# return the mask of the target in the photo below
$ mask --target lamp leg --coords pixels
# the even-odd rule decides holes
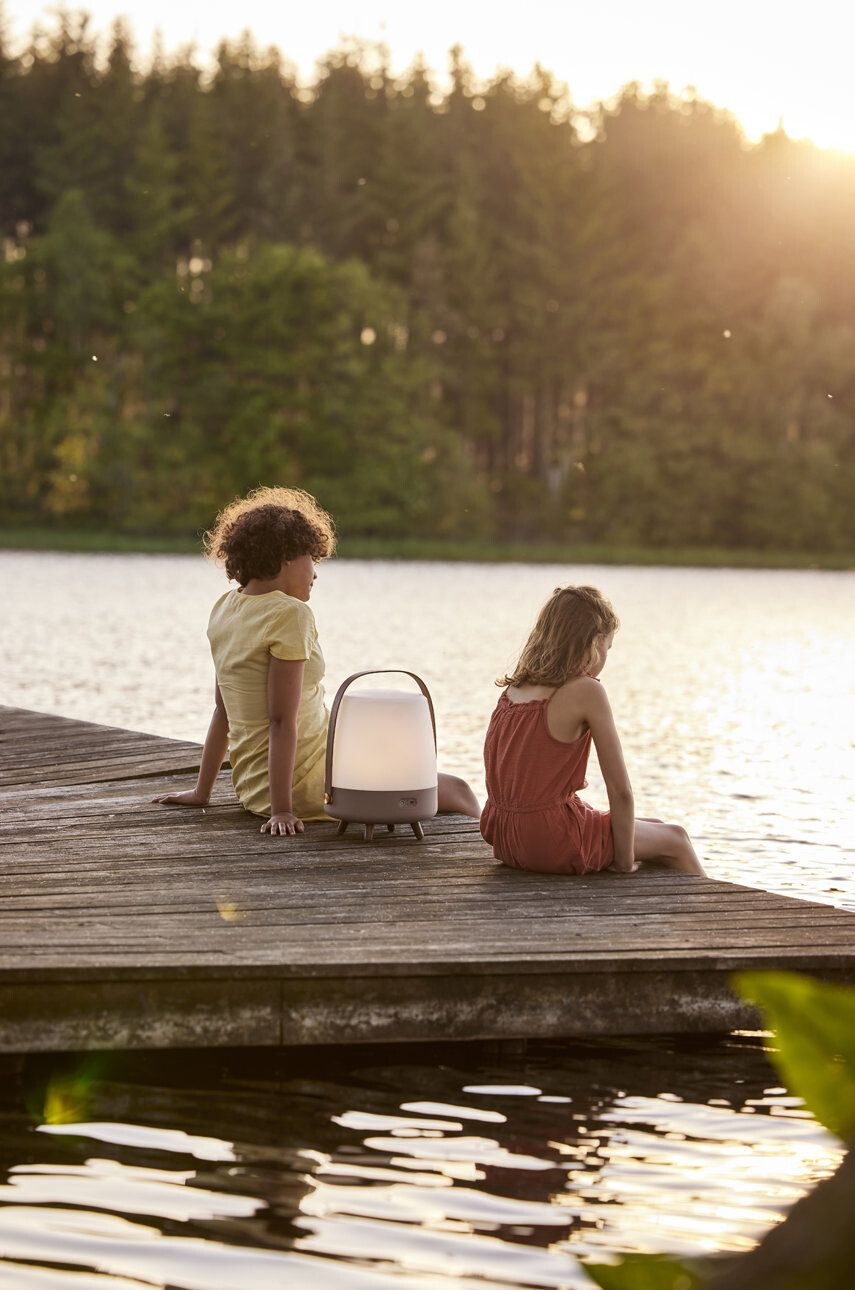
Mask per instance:
[[[411,827],[417,840],[421,841],[424,837],[424,831],[419,821],[411,823]]]
[[[348,825],[348,821],[340,820],[338,824],[337,833],[337,837],[347,832]]]
[[[389,833],[394,833],[395,831],[395,824],[392,823],[387,825],[387,829]]]
[[[364,841],[369,842],[373,840],[374,828],[374,824],[365,824],[364,829]]]

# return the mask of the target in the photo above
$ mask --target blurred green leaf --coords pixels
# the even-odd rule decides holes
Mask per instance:
[[[36,1079],[26,1089],[25,1098],[28,1111],[36,1124],[44,1125],[71,1124],[90,1120],[98,1083],[108,1073],[108,1058],[105,1054],[92,1054],[73,1060],[71,1066],[59,1061],[43,1078]]]
[[[846,1141],[855,1135],[855,987],[831,984],[791,972],[745,972],[735,975],[735,985],[741,994],[760,1008],[769,1027],[775,1031],[780,1051],[769,1055],[788,1087],[803,1098],[811,1112],[831,1131]]]
[[[673,1259],[656,1255],[629,1255],[617,1265],[584,1265],[585,1272],[592,1281],[604,1290],[701,1290],[703,1283],[695,1272],[686,1265]]]

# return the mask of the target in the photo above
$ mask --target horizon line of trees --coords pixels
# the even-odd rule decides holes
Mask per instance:
[[[204,528],[224,502],[261,482],[287,482],[313,491],[350,535],[461,537],[826,550],[855,550],[855,158],[791,140],[780,130],[749,146],[734,118],[699,99],[631,85],[580,124],[562,86],[540,67],[524,79],[503,71],[484,86],[453,49],[448,90],[438,91],[421,65],[395,78],[370,49],[331,52],[311,86],[300,86],[276,49],[258,51],[249,36],[220,44],[212,70],[204,74],[186,51],[137,66],[128,30],[117,23],[104,60],[85,16],[62,15],[21,53],[0,45],[0,522],[181,534]]]

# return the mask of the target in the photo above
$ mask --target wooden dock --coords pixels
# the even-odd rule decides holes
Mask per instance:
[[[442,816],[428,823],[425,842],[385,833],[368,846],[353,835],[337,838],[335,822],[310,825],[299,839],[272,839],[236,804],[225,772],[205,813],[150,804],[153,794],[193,783],[199,746],[14,708],[0,709],[0,1051],[292,1044],[709,1031],[756,1027],[756,1017],[732,994],[728,976],[737,967],[782,966],[855,981],[855,914],[746,887],[649,871],[630,877],[559,878],[511,871],[496,864],[472,820]]]

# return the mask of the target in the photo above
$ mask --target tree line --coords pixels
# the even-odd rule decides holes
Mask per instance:
[[[275,49],[258,50],[249,36],[222,44],[204,72],[189,52],[137,60],[128,30],[116,24],[103,57],[86,17],[64,15],[17,53],[0,36],[0,519],[7,524],[51,524],[144,533],[189,534],[208,524],[223,501],[263,481],[307,487],[353,535],[608,542],[844,551],[855,549],[855,159],[792,140],[780,130],[749,146],[734,118],[696,97],[627,85],[613,102],[583,115],[545,70],[477,83],[460,50],[452,51],[448,87],[438,91],[423,65],[393,77],[377,49],[352,46],[328,55],[307,87]]]

